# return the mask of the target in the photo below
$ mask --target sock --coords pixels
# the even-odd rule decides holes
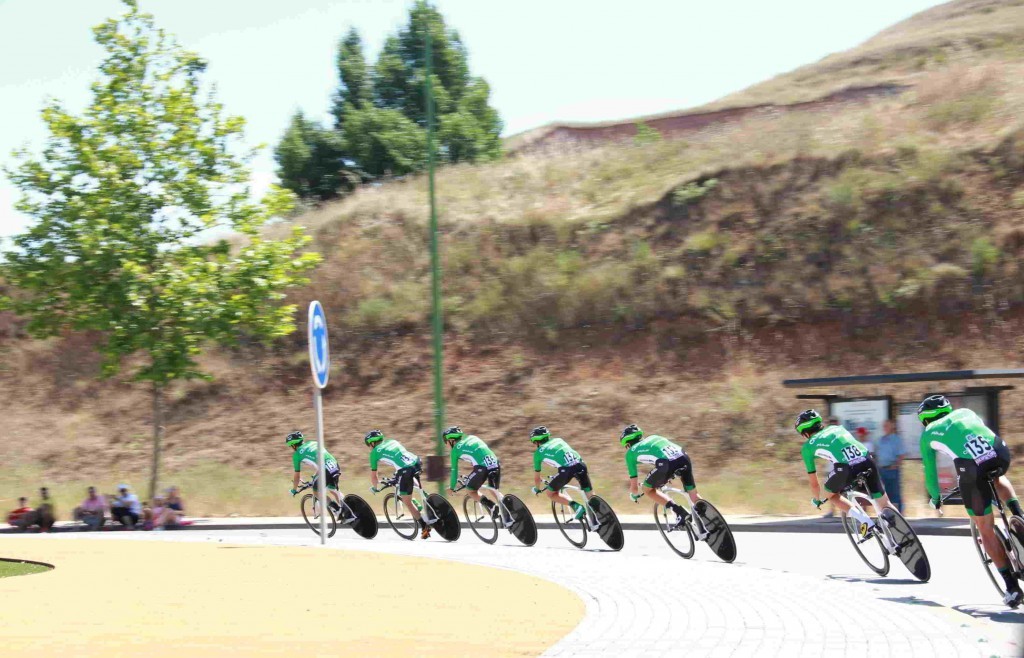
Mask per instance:
[[[495,506],[494,502],[489,499],[485,497],[481,497],[481,504],[489,511],[493,510],[494,506]]]
[[[1008,591],[1016,590],[1019,586],[1018,583],[1009,566],[1005,568],[997,570],[1003,578]]]
[[[575,501],[571,501],[571,508],[575,511],[577,511],[582,508],[581,504]]]
[[[685,516],[686,513],[684,508],[677,503],[673,502],[669,502],[667,507],[680,516]]]
[[[1024,510],[1021,505],[1017,498],[1013,498],[1006,502],[1008,506],[1013,514],[1020,516],[1024,516]]]

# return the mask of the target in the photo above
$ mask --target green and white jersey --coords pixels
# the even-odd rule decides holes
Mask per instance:
[[[840,426],[826,426],[807,440],[802,449],[802,455],[808,474],[816,473],[815,458],[821,458],[833,464],[859,463],[869,455],[865,446],[858,441],[844,428]]]
[[[659,459],[666,459],[671,460],[684,454],[683,448],[664,437],[656,435],[649,435],[631,446],[626,452],[625,457],[627,470],[630,478],[638,477],[638,463],[654,465]]]
[[[534,454],[533,463],[535,472],[540,472],[543,464],[547,464],[556,468],[571,466],[582,462],[581,456],[564,440],[560,438],[551,438],[539,446]]]
[[[308,464],[313,470],[315,474],[318,470],[318,442],[312,441],[304,441],[293,454],[293,467],[295,472],[300,472],[302,464]],[[339,471],[339,467],[337,462],[333,456],[324,449],[324,461],[325,471],[332,473]]]
[[[454,488],[457,481],[459,461],[466,461],[472,466],[483,466],[489,469],[498,468],[499,462],[496,455],[481,438],[473,435],[466,435],[451,447],[451,467],[450,488]]]
[[[926,426],[921,436],[920,443],[922,462],[925,472],[925,484],[931,498],[939,498],[941,493],[938,481],[936,461],[936,452],[941,452],[953,459],[970,459],[979,464],[996,457],[994,447],[997,442],[996,434],[989,429],[975,412],[965,407],[954,411]]]
[[[386,439],[372,447],[370,452],[369,459],[371,471],[376,471],[380,463],[393,467],[396,470],[414,465],[419,461],[419,457],[405,449],[397,440],[391,439]]]

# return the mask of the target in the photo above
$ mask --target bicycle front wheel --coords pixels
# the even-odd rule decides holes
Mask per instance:
[[[843,528],[849,540],[862,560],[872,571],[881,576],[886,576],[889,571],[889,557],[881,539],[876,533],[876,529],[869,530],[867,536],[861,536],[858,521],[844,512],[842,516]]]
[[[930,563],[922,543],[911,526],[898,510],[893,509],[892,521],[889,525],[892,536],[896,544],[896,554],[912,574],[923,582],[929,582],[931,575]]]
[[[1005,594],[1004,584],[992,559],[988,554],[983,544],[980,533],[973,519],[970,522],[971,537],[983,566],[990,580],[1001,596]]]
[[[417,533],[417,526],[416,519],[409,514],[401,500],[394,492],[387,494],[384,499],[384,511],[386,520],[392,529],[402,538],[410,541],[414,539]]]
[[[673,551],[682,557],[688,559],[694,556],[695,549],[695,542],[693,533],[689,523],[685,522],[677,525],[676,514],[664,506],[654,504],[654,517],[659,530],[662,536]]]
[[[307,525],[315,534],[320,535],[320,507],[319,502],[316,496],[312,494],[305,494],[301,500],[300,506],[303,517]],[[325,520],[327,533],[327,538],[333,537],[337,529],[337,521],[332,511],[328,508]]]
[[[577,520],[573,509],[558,502],[552,501],[551,507],[556,524],[563,535],[573,546],[581,549],[587,544],[587,526],[583,519]]]
[[[468,495],[464,497],[463,509],[468,525],[475,535],[487,544],[492,544],[496,542],[498,535],[498,523],[494,516],[483,506],[481,502]]]

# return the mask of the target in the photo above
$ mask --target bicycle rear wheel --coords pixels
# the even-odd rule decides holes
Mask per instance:
[[[428,495],[427,502],[428,506],[432,509],[438,520],[433,526],[445,540],[450,542],[458,540],[461,535],[461,525],[458,516],[451,504],[442,496],[436,493]]]
[[[351,514],[351,521],[346,520],[342,522],[349,527],[357,534],[366,539],[373,539],[378,534],[378,522],[375,514],[369,504],[362,498],[354,494],[347,494],[343,500],[348,510],[343,509],[343,513]]]
[[[478,501],[467,495],[464,499],[463,506],[465,517],[470,528],[477,537],[489,545],[496,542],[498,535],[498,526],[497,521],[491,513]]]
[[[563,535],[573,546],[583,549],[587,542],[587,526],[584,521],[575,519],[575,512],[571,507],[552,501],[551,508],[556,524]]]
[[[509,529],[512,535],[516,537],[520,542],[527,546],[532,546],[536,543],[538,536],[537,526],[532,514],[523,501],[516,496],[510,494],[504,496],[503,503],[514,521]]]
[[[695,549],[695,542],[693,533],[689,523],[685,522],[676,527],[677,520],[675,513],[662,505],[654,504],[654,517],[659,530],[662,536],[673,551],[682,557],[688,559],[694,555]]]
[[[404,505],[398,496],[393,491],[385,496],[383,505],[386,520],[392,529],[402,538],[410,541],[414,539],[417,533],[417,528],[416,519],[405,509]]]
[[[862,560],[872,571],[881,576],[887,576],[890,567],[888,555],[880,538],[876,533],[875,529],[871,529],[866,537],[862,537],[859,531],[859,522],[844,512],[842,516],[843,528],[849,540]]]
[[[624,545],[624,536],[621,524],[610,505],[600,496],[595,495],[591,497],[588,503],[599,523],[597,534],[611,550],[620,551]]]
[[[988,554],[982,542],[981,536],[973,519],[971,519],[970,524],[971,536],[977,552],[984,568],[993,585],[1001,595],[1005,594],[1004,584],[997,568]],[[997,532],[1000,529],[996,528]]]
[[[737,549],[733,534],[723,515],[708,500],[699,500],[695,506],[695,512],[701,515],[708,533],[705,540],[714,553],[723,561],[727,563],[733,562],[737,556]]]
[[[929,582],[931,574],[930,563],[923,546],[912,527],[898,510],[892,509],[893,516],[889,528],[896,544],[896,554],[908,569],[915,577],[923,582]]]
[[[313,494],[305,494],[301,500],[300,506],[303,517],[307,525],[315,534],[320,535],[320,506],[317,497]],[[327,538],[333,537],[337,529],[337,521],[332,511],[328,508],[327,513],[326,521]]]

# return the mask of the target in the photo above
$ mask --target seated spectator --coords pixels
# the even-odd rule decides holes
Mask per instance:
[[[89,486],[87,492],[87,497],[82,502],[74,511],[74,519],[83,522],[87,530],[97,530],[105,524],[105,514],[106,502],[103,496],[97,495],[95,487]]]
[[[185,520],[185,513],[184,504],[178,487],[172,486],[167,490],[166,503],[168,517],[166,521],[165,525],[170,527],[177,526],[191,525],[191,522]]]
[[[35,513],[34,523],[37,524],[42,532],[50,532],[56,520],[56,511],[54,503],[46,487],[40,487],[40,501],[36,508]]]
[[[163,530],[166,526],[169,515],[175,513],[166,506],[166,501],[163,496],[157,495],[154,499],[152,506],[147,505],[144,507],[143,514],[144,521],[143,526],[143,530]]]
[[[139,522],[142,515],[142,505],[137,495],[130,492],[128,485],[122,484],[118,486],[119,494],[111,500],[110,504],[111,508],[111,518],[118,521],[127,528],[134,529]]]
[[[18,500],[18,507],[10,512],[7,517],[7,523],[13,526],[23,529],[27,528],[29,520],[34,519],[34,512],[33,508],[27,506],[27,498],[21,496]]]

